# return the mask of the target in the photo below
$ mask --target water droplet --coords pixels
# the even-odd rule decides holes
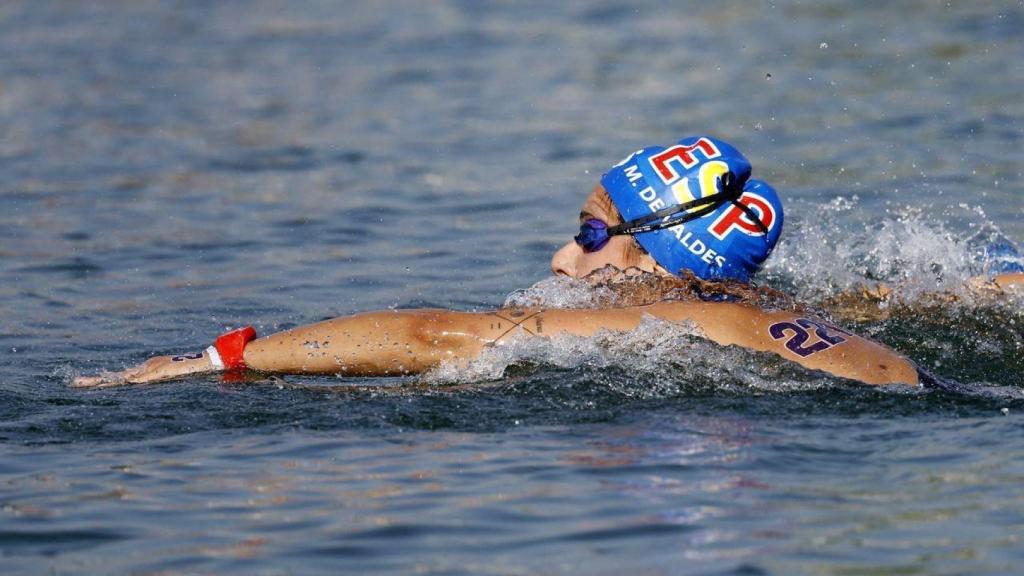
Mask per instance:
[[[770,73],[766,73],[765,79],[767,80],[771,80],[772,78],[772,74]]]
[[[829,46],[827,42],[821,42],[819,46],[819,48],[823,50],[829,48]]]
[[[1005,407],[1004,407],[1000,409],[1000,412],[1004,415],[1008,415],[1009,413],[1009,409]]]

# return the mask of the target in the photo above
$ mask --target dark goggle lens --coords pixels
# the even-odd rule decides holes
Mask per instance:
[[[574,237],[575,242],[587,253],[594,252],[602,249],[609,242],[609,236],[607,230],[607,224],[601,220],[593,219],[587,219],[581,224],[579,234]]]

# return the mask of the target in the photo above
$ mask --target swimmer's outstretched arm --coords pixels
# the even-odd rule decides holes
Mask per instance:
[[[565,334],[590,336],[600,330],[631,332],[647,314],[672,322],[690,323],[712,341],[773,353],[805,366],[870,384],[919,383],[913,363],[893,350],[833,326],[789,312],[769,312],[741,304],[701,302],[673,303],[628,308],[563,310],[505,309],[489,312],[458,312],[442,310],[409,310],[373,312],[338,318],[289,330],[252,341],[244,348],[244,362],[248,368],[269,373],[294,374],[335,374],[355,376],[379,376],[412,374],[426,371],[445,361],[463,363],[476,358],[486,346],[499,344],[515,336],[549,337]],[[76,378],[73,386],[95,387],[152,382],[217,371],[207,353],[190,355],[157,357],[121,373]]]
[[[400,310],[362,313],[295,328],[252,341],[244,349],[243,361],[249,369],[271,373],[294,374],[336,374],[354,376],[382,376],[420,373],[440,364],[443,360],[461,360],[475,358],[484,347],[521,331],[538,334],[543,332],[543,317],[533,312],[505,310],[489,313],[471,313],[442,310]],[[121,372],[76,378],[72,385],[78,387],[101,387],[152,382],[219,371],[207,350],[200,354],[154,357],[140,365]]]
[[[1011,273],[1006,273],[998,275],[991,281],[997,288],[1004,290],[1009,289],[1012,287],[1024,287],[1024,273],[1016,272]]]
[[[336,374],[358,376],[404,375],[422,372],[447,359],[475,357],[483,346],[499,339],[492,334],[488,341],[488,333],[501,326],[499,319],[492,315],[435,310],[402,310],[372,312],[337,318],[276,333],[250,342],[244,349],[243,359],[247,368],[270,373],[313,374]],[[121,372],[76,378],[71,385],[78,387],[103,387],[124,384],[139,384],[220,371],[208,350],[198,354],[154,357],[140,365]],[[517,328],[513,322],[505,320],[505,329]]]
[[[885,283],[879,283],[869,287],[865,286],[857,290],[840,293],[826,300],[824,304],[834,317],[860,321],[877,321],[887,317],[891,310],[882,305],[900,297],[898,291]],[[963,286],[965,292],[977,297],[993,300],[1003,298],[1016,291],[1024,289],[1024,273],[1013,272],[1000,274],[992,278],[976,277],[969,280]],[[960,299],[959,294],[952,292],[933,292],[917,298],[929,303],[953,303]]]
[[[996,294],[1024,286],[1024,273],[1013,272],[1000,274],[990,279],[986,277],[975,277],[968,280],[964,285],[970,292]],[[861,290],[861,295],[874,300],[885,300],[893,294],[893,289],[885,283],[879,283],[870,288],[866,287]]]

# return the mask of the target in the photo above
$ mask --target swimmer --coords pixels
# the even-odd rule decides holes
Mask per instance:
[[[465,312],[435,309],[376,311],[341,317],[257,338],[251,327],[226,333],[201,353],[156,357],[122,372],[75,378],[73,387],[96,387],[147,383],[207,373],[250,370],[273,374],[331,374],[351,376],[386,376],[422,373],[448,361],[463,365],[477,357],[485,348],[502,345],[514,338],[554,338],[560,335],[591,336],[600,331],[625,332],[635,330],[646,316],[694,328],[707,339],[719,344],[775,354],[807,368],[872,385],[922,385],[927,379],[909,359],[894,350],[817,317],[798,306],[781,307],[766,305],[765,295],[774,291],[754,287],[749,282],[779,240],[785,216],[776,191],[767,183],[751,178],[751,165],[738,150],[716,137],[688,137],[669,147],[654,146],[639,150],[608,170],[580,208],[577,236],[555,252],[550,265],[555,274],[590,280],[611,270],[630,271],[611,284],[625,286],[630,276],[646,277],[647,299],[590,309],[503,308],[490,312]]]

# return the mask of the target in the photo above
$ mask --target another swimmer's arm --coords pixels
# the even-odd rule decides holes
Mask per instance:
[[[862,286],[859,290],[841,293],[831,299],[833,304],[837,308],[834,312],[852,316],[865,315],[869,317],[875,316],[861,306],[864,303],[872,303],[885,302],[895,294],[893,288],[886,284],[880,282],[870,286]],[[983,276],[971,278],[965,282],[964,287],[975,294],[991,295],[1000,296],[1005,290],[1024,287],[1024,273],[1016,272],[1010,272],[997,275],[991,279]]]
[[[997,275],[992,281],[997,287],[1004,290],[1013,287],[1024,287],[1024,273],[1016,272],[1014,273],[1008,273]]]

